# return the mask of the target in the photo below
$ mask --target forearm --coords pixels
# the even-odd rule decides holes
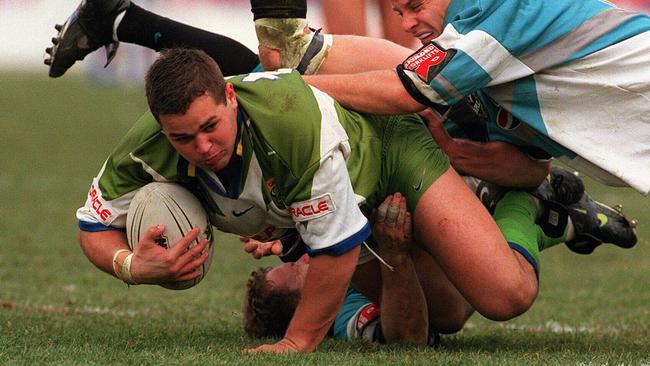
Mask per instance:
[[[340,74],[357,73],[375,70],[393,69],[402,62],[414,51],[384,39],[349,35],[332,35],[333,39],[332,46],[318,72],[318,74]],[[351,55],[365,55],[362,57],[351,57]],[[372,59],[372,63],[367,61]]]
[[[482,143],[461,139],[452,139],[451,142],[441,147],[449,157],[451,163],[457,171],[506,187],[537,187],[546,177],[550,168],[550,162],[542,162],[533,160],[515,146],[502,142],[492,142]]]
[[[299,351],[309,352],[314,350],[322,341],[332,324],[343,301],[348,285],[357,262],[359,246],[338,257],[323,254],[316,256],[311,259],[300,302],[287,331],[285,338],[294,344]]]
[[[303,76],[306,82],[330,95],[342,105],[348,108],[361,112],[379,114],[401,114],[422,111],[425,107],[411,97],[403,86],[394,70],[377,70],[355,74],[321,75]]]
[[[105,272],[114,276],[113,261],[113,256],[117,250],[122,249],[130,250],[128,246],[126,236],[124,232],[117,230],[108,230],[110,231],[91,232],[79,231],[79,240],[81,248],[86,256],[96,267]],[[125,252],[119,257],[124,257],[129,254]]]
[[[385,266],[381,266],[382,283],[381,306],[381,324],[383,333],[387,342],[403,342],[423,345],[427,343],[428,331],[428,314],[426,300],[418,279],[413,262],[408,252],[397,255],[384,256],[385,260],[393,267],[393,271]]]

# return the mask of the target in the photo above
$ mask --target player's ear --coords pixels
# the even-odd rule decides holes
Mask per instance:
[[[236,95],[233,84],[229,82],[225,84],[225,94],[226,100],[228,104],[234,107],[237,107],[237,102]]]

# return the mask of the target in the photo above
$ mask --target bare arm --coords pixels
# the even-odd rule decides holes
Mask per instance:
[[[112,260],[113,255],[116,251],[121,249],[130,250],[127,243],[126,234],[118,230],[113,230],[94,232],[80,231],[78,236],[81,248],[88,259],[99,269],[111,275],[115,276]],[[124,253],[119,259],[121,264],[128,253]]]
[[[423,110],[424,106],[413,99],[403,86],[395,70],[375,70],[356,74],[334,75],[320,75],[304,76],[305,81],[311,85],[327,93],[345,107],[361,112],[379,114],[402,114],[416,112]]]
[[[333,45],[316,76],[305,76],[306,81],[317,88],[326,92],[344,106],[361,112],[381,114],[400,114],[419,111],[425,108],[415,101],[405,90],[395,71],[395,67],[406,59],[414,51],[383,39],[366,37],[339,35],[333,35]],[[351,57],[351,55],[364,55],[364,57]]]
[[[386,39],[348,35],[332,35],[333,39],[333,44],[317,74],[343,74],[356,73],[375,70],[388,70],[393,69],[415,51],[387,40]],[[363,57],[352,57],[352,55],[363,55]]]
[[[419,281],[411,255],[411,251],[413,243],[411,217],[406,208],[406,200],[401,194],[397,193],[392,196],[388,196],[377,211],[373,228],[373,233],[379,244],[379,255],[394,268],[391,269],[384,265],[380,265],[381,269],[382,288],[380,305],[382,331],[387,342],[403,342],[423,345],[427,343],[428,331],[428,313],[426,299]]]
[[[446,132],[441,119],[428,110],[420,114],[427,120],[428,127],[435,141],[448,156],[451,163],[458,172],[503,186],[510,187],[538,187],[550,172],[550,162],[533,160],[516,146],[503,142],[475,142],[470,140],[453,138]]]
[[[333,256],[325,254],[321,254],[311,258],[307,275],[304,285],[301,299],[284,338],[275,344],[261,346],[254,349],[248,349],[247,352],[271,352],[285,354],[291,352],[311,352],[320,344],[331,326],[343,301],[345,293],[357,263],[360,248],[358,246],[353,249],[339,256]]]

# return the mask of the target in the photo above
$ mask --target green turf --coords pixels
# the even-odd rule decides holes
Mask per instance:
[[[258,343],[248,340],[240,328],[240,302],[246,275],[260,263],[246,256],[232,236],[220,236],[210,275],[194,289],[177,292],[153,286],[129,287],[95,269],[85,258],[76,243],[75,209],[83,203],[90,181],[116,141],[146,108],[141,89],[98,88],[72,76],[50,81],[43,76],[0,74],[0,219],[0,364],[241,364],[358,365],[377,364],[506,365],[553,364],[589,365],[650,364],[650,222],[649,199],[628,190],[605,189],[596,183],[588,186],[594,196],[608,203],[623,202],[627,212],[640,220],[640,244],[632,250],[601,248],[592,256],[578,256],[560,246],[542,253],[541,293],[534,307],[523,316],[505,323],[489,322],[475,315],[461,333],[443,338],[442,347],[432,349],[326,341],[316,353],[285,358],[270,355],[254,356],[242,355],[239,350]]]

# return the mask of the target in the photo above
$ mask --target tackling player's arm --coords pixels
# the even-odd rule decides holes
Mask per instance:
[[[413,99],[401,83],[397,73],[393,70],[377,70],[353,74],[327,75],[311,75],[303,77],[309,84],[329,94],[343,106],[361,112],[379,114],[401,114],[419,112],[427,107]]]
[[[387,197],[379,207],[374,216],[373,233],[378,243],[380,256],[393,268],[381,265],[381,327],[386,342],[400,342],[424,345],[428,342],[428,311],[425,296],[417,276],[411,254],[411,248],[413,244],[412,225],[411,216],[406,207],[406,199],[399,192]]]
[[[452,138],[445,129],[442,119],[429,110],[420,113],[427,123],[428,128],[435,141],[448,156],[451,163],[458,172],[503,186],[510,187],[538,187],[549,173],[551,165],[550,161],[534,160],[516,146],[500,141],[477,142],[466,139]]]

